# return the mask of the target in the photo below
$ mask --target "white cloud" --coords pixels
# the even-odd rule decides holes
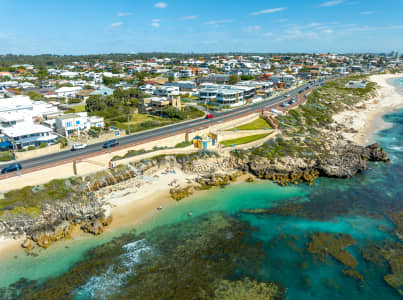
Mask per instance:
[[[155,4],[154,7],[159,8],[165,8],[169,5],[167,3],[163,2],[159,2]]]
[[[268,37],[272,37],[275,35],[271,32],[268,32],[264,34],[264,36]]]
[[[279,35],[276,39],[278,41],[294,40],[301,39],[316,39],[318,38],[318,34],[315,32],[310,31],[308,32],[303,31],[298,29],[293,29],[295,30],[286,30],[283,34]]]
[[[184,16],[179,19],[184,20],[191,20],[196,19],[199,17],[195,15],[192,16]]]
[[[338,5],[344,3],[344,0],[334,0],[330,1],[324,2],[319,5],[322,7],[329,7]]]
[[[113,23],[109,26],[114,27],[119,27],[123,25],[123,22],[115,22],[117,23]]]
[[[375,13],[374,11],[364,11],[359,13],[362,15],[371,15]]]
[[[287,9],[287,7],[278,7],[280,8],[266,9],[259,11],[251,13],[250,15],[257,15],[273,13],[282,11]]]
[[[204,24],[210,25],[214,25],[227,23],[231,23],[234,21],[232,20],[229,19],[225,20],[219,20],[209,21]]]
[[[330,29],[327,29],[322,31],[324,33],[328,33],[329,34],[334,33],[334,31]]]
[[[116,15],[119,17],[131,16],[133,14],[129,12],[120,12]]]
[[[257,25],[253,26],[249,26],[244,29],[244,31],[249,33],[256,32],[261,30],[261,27]]]
[[[0,31],[0,39],[5,39],[9,37],[8,34],[4,33],[1,33]]]
[[[375,27],[367,26],[361,26],[349,28],[346,29],[346,31],[353,32],[373,31],[382,30],[396,30],[403,29],[403,25],[393,25],[389,26],[373,26]]]
[[[312,23],[311,23],[306,26],[307,28],[316,27],[322,25],[321,23],[314,22]]]
[[[282,19],[279,19],[274,22],[280,23],[283,23],[288,21],[288,19],[286,18]]]
[[[160,19],[152,19],[152,22],[155,23],[159,23],[160,21]]]

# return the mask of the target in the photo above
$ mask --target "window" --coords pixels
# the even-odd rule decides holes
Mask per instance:
[[[80,120],[77,120],[76,123],[76,125],[79,125],[80,124]]]

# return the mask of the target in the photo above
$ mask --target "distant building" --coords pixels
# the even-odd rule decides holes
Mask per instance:
[[[175,86],[157,86],[154,91],[154,95],[163,97],[178,96],[179,94],[179,87]]]
[[[140,113],[158,114],[162,114],[165,108],[169,107],[170,106],[174,107],[180,110],[182,109],[181,101],[179,96],[171,96],[169,97],[156,97],[144,98],[142,102],[139,106],[138,108]]]
[[[78,92],[82,90],[82,88],[80,87],[62,87],[60,88],[55,90],[55,93],[56,97],[61,98],[72,98],[76,97]]]
[[[108,96],[113,95],[114,91],[113,89],[107,87],[103,87],[103,88],[96,90],[91,93],[90,92],[90,96],[97,95]]]
[[[178,87],[181,92],[192,92],[196,90],[196,83],[192,81],[178,81],[176,82],[168,82],[163,85],[166,86],[171,86]]]

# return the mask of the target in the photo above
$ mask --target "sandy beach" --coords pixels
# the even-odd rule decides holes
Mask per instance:
[[[389,74],[385,75],[374,75],[369,78],[370,81],[374,82],[378,85],[376,97],[367,101],[363,101],[357,105],[354,110],[345,111],[334,116],[333,119],[337,122],[342,124],[349,128],[353,129],[358,132],[352,133],[343,133],[344,137],[360,145],[367,145],[374,142],[375,133],[383,129],[387,129],[390,125],[382,119],[383,115],[391,112],[399,108],[403,107],[403,95],[398,92],[395,87],[388,82],[389,80],[397,78],[403,78],[403,74]]]

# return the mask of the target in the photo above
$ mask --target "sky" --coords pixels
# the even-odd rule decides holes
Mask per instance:
[[[167,0],[161,1],[141,0],[0,0],[0,54],[80,54],[160,52],[201,53],[212,52],[260,52],[264,53],[281,52],[349,53],[354,52],[389,52],[393,50],[403,51],[403,0],[284,0],[280,1],[264,0]]]

